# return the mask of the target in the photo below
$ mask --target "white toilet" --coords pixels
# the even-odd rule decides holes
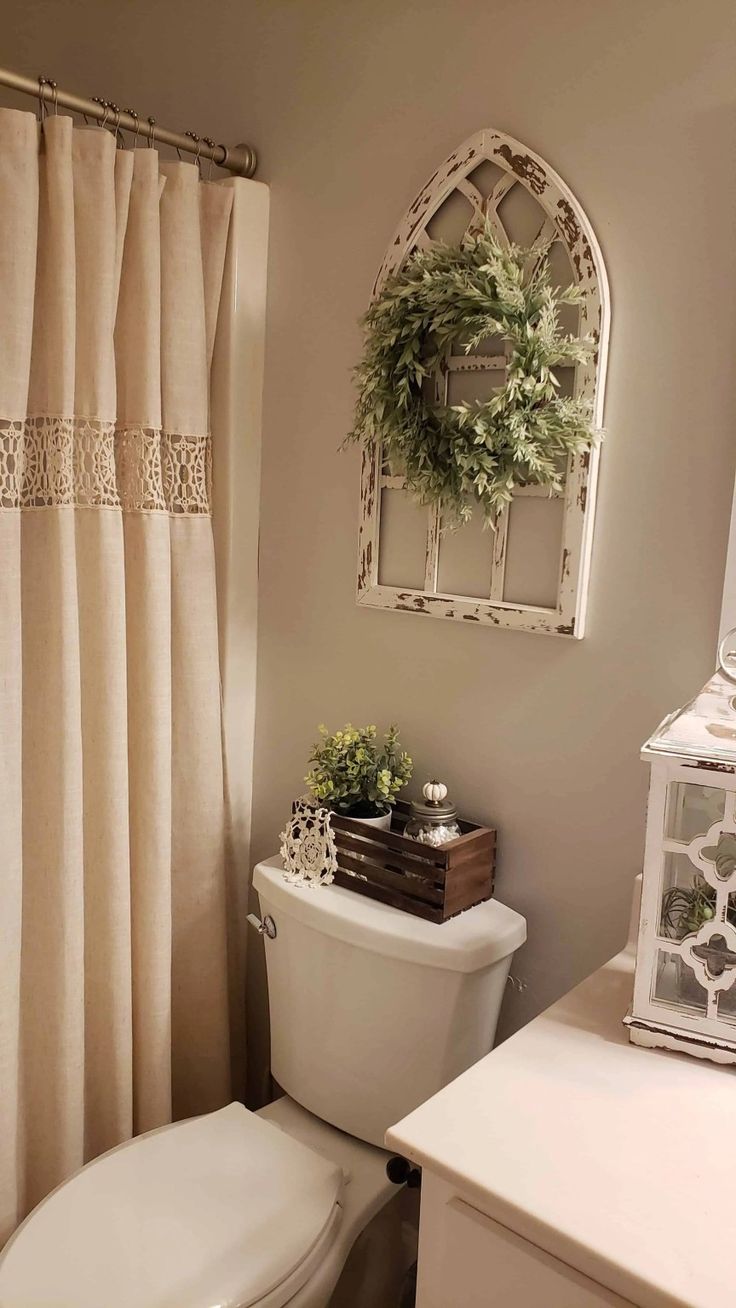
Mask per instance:
[[[257,866],[254,877],[264,923],[270,1006],[273,1076],[286,1095],[254,1115],[236,1102],[219,1111],[147,1133],[95,1160],[58,1188],[25,1220],[0,1257],[0,1308],[295,1308],[325,1308],[356,1239],[397,1190],[385,1177],[384,1131],[491,1049],[511,958],[527,936],[524,919],[494,899],[438,926],[334,886],[316,888],[286,883],[277,858]]]

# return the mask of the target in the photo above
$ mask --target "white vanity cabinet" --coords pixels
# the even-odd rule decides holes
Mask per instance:
[[[623,1299],[516,1234],[461,1198],[447,1182],[425,1171],[422,1192],[417,1308],[598,1308],[631,1308],[631,1301]]]
[[[736,1264],[733,1257],[733,1150],[729,1147],[736,1113],[736,1071],[665,1050],[630,1045],[623,1021],[631,1002],[635,948],[630,944],[625,951],[389,1131],[387,1146],[422,1168],[417,1308],[729,1308],[736,1303]],[[693,1129],[698,1143],[686,1144]]]

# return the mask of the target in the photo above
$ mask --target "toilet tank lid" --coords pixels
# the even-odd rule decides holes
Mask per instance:
[[[385,956],[462,973],[471,973],[511,956],[526,940],[526,921],[521,915],[494,899],[482,903],[441,924],[430,922],[333,884],[321,885],[288,882],[284,876],[280,857],[276,856],[257,865],[253,877],[254,887],[263,898],[262,912],[274,910],[336,939]]]

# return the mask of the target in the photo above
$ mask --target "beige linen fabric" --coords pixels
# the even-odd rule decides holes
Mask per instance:
[[[214,558],[210,513],[209,374],[232,202],[231,189],[201,183],[194,165],[161,162],[155,150],[117,151],[112,134],[54,115],[40,129],[32,113],[0,109],[0,849],[0,1240],[42,1196],[84,1161],[137,1132],[226,1103],[230,1091],[225,919],[223,785]]]

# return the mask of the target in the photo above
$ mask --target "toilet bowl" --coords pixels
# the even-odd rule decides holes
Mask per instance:
[[[214,1113],[150,1132],[112,1150],[86,1166],[46,1198],[25,1221],[5,1249],[0,1266],[0,1306],[8,1308],[184,1308],[319,1308],[327,1302],[355,1239],[396,1190],[385,1175],[386,1153],[331,1129],[285,1096],[258,1115],[235,1103]]]
[[[287,1308],[326,1308],[354,1244],[397,1191],[386,1177],[385,1130],[490,1049],[512,954],[526,936],[524,919],[493,900],[438,926],[334,886],[315,888],[286,883],[275,859],[257,867],[253,881],[272,932],[266,942],[272,1040],[272,1071],[285,1095],[255,1114],[238,1104],[147,1133],[89,1163],[46,1198],[23,1223],[0,1256],[0,1308]],[[389,1308],[385,1294],[363,1302]]]

